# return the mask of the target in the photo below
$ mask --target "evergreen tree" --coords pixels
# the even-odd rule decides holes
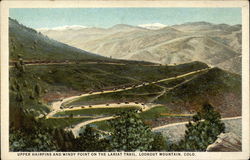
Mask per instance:
[[[57,145],[58,151],[72,151],[74,147],[75,147],[73,142],[74,142],[75,139],[72,132],[65,131],[62,129],[55,128],[57,129],[53,129],[53,131],[51,135],[55,141]]]
[[[41,93],[41,88],[39,84],[36,84],[34,89],[37,97],[39,98]]]
[[[54,151],[58,150],[57,146],[55,141],[51,135],[52,130],[48,128],[45,127],[31,115],[25,113],[21,110],[19,114],[21,114],[23,118],[22,117],[22,122],[20,126],[17,128],[17,126],[12,126],[11,124],[9,136],[10,146],[10,151]]]
[[[88,125],[87,125],[85,129],[75,141],[76,145],[76,151],[107,151],[109,147],[109,145],[107,139],[101,137],[103,136],[93,128]]]
[[[38,100],[33,97],[32,93],[37,92],[33,88],[32,82],[35,82],[33,75],[25,71],[25,65],[23,61],[22,57],[19,53],[18,57],[19,61],[15,63],[15,67],[12,68],[10,74],[10,105],[9,109],[10,121],[10,128],[9,132],[10,136],[9,135],[10,149],[12,151],[54,151],[58,149],[54,139],[51,134],[52,130],[42,125],[39,120],[35,119],[34,115],[29,111],[27,106],[31,105],[35,107],[38,103]],[[40,93],[40,87],[39,90]]]
[[[154,141],[152,143],[152,149],[151,147],[150,151],[167,151],[168,149],[166,144],[166,140],[161,133],[155,133],[154,136]]]
[[[191,151],[205,151],[208,145],[212,144],[217,138],[217,136],[221,133],[225,131],[225,127],[224,123],[221,122],[221,118],[220,114],[216,111],[214,109],[210,104],[204,104],[202,108],[197,114],[193,116],[193,122],[190,122],[186,125],[187,129],[185,133],[185,138],[177,145],[179,146],[174,146],[174,149],[180,150]]]
[[[152,143],[154,139],[153,133],[151,131],[149,127],[144,124],[139,115],[136,111],[131,110],[131,111],[120,113],[118,118],[110,121],[111,126],[112,126],[114,131],[112,132],[111,141],[111,146],[112,150],[119,151],[148,151],[152,149]]]

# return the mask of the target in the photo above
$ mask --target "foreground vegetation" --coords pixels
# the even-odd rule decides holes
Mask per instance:
[[[39,120],[33,118],[22,112],[19,113],[24,115],[22,121],[25,125],[21,128],[11,127],[10,132],[10,150],[13,151],[178,151],[205,151],[206,147],[214,142],[219,134],[225,130],[224,124],[220,120],[220,116],[218,112],[214,111],[212,106],[208,104],[203,106],[202,110],[193,117],[193,121],[186,125],[187,129],[184,139],[177,144],[171,144],[159,133],[155,133],[151,131],[150,127],[145,124],[143,120],[137,112],[138,111],[132,110],[117,114],[118,118],[108,121],[111,135],[107,135],[106,133],[100,132],[89,125],[88,124],[76,139],[72,133],[57,128],[57,129],[50,126],[46,126]]]
[[[225,132],[225,124],[220,121],[221,117],[219,113],[215,111],[213,107],[209,104],[205,104],[202,108],[197,114],[193,116],[192,122],[189,122],[186,126],[187,128],[184,139],[179,142],[177,143],[179,144],[172,144],[171,146],[171,150],[176,151],[205,151],[208,145],[214,143],[217,138],[217,136],[221,133]]]

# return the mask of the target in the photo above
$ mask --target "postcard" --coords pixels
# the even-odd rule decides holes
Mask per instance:
[[[33,159],[166,159],[249,159],[249,3],[245,1],[2,1],[1,6],[1,156],[2,160]]]

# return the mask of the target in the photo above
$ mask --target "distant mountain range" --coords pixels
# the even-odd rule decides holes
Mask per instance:
[[[158,23],[154,23],[152,24],[145,24],[137,25],[140,27],[152,30],[157,30],[168,26],[163,24]]]
[[[77,30],[89,28],[97,28],[95,27],[90,27],[79,25],[67,25],[63,26],[50,28],[39,28],[35,30],[39,31],[43,31],[42,32],[50,30]],[[136,26],[138,27],[147,29],[151,30],[155,30],[163,28],[167,26],[167,25],[162,24],[158,23],[154,23],[150,24],[143,24]],[[117,24],[119,25],[116,25],[110,28],[124,27],[122,28],[126,27],[127,28],[132,27],[134,26],[122,24]]]
[[[84,50],[104,56],[121,59],[150,61],[151,62],[165,64],[184,63],[194,61],[201,61],[213,66],[217,66],[223,69],[240,74],[241,72],[241,43],[242,32],[241,25],[215,24],[204,22],[191,22],[178,25],[166,26],[158,23],[135,26],[120,24],[114,26],[110,28],[90,28],[78,27],[78,29],[72,29],[72,27],[66,27],[63,29],[40,29],[39,31],[44,34],[53,39]]]
[[[50,30],[78,30],[87,28],[89,27],[79,25],[75,25],[69,26],[65,25],[67,26],[58,27],[50,28],[41,28],[36,30],[43,30],[41,31]]]

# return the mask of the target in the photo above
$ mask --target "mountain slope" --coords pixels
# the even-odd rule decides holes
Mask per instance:
[[[148,29],[141,28],[139,27],[122,24],[118,24],[108,29],[102,28],[98,28],[94,27],[90,28],[74,30],[70,29],[59,30],[51,29],[53,30],[43,29],[38,29],[40,32],[54,39],[59,41],[82,49],[86,47],[88,48],[90,46],[87,44],[84,46],[82,46],[83,43],[87,41],[94,41],[98,39],[101,39],[107,36],[112,35],[116,36],[117,34],[124,33],[134,32],[134,31],[138,32],[142,31],[146,31]],[[91,52],[97,53],[97,51],[93,51]]]
[[[58,31],[41,31],[46,35],[57,40],[76,47],[105,56],[121,59],[138,60],[142,60],[157,63],[167,64],[180,63],[184,63],[194,61],[201,61],[213,66],[217,66],[228,71],[240,74],[241,69],[240,60],[232,63],[231,59],[241,56],[241,38],[242,36],[241,25],[214,24],[205,22],[192,22],[170,26],[155,30],[143,29],[143,28],[120,24],[107,29],[98,28],[103,32],[95,32],[95,31],[87,33],[87,29],[83,29],[75,32],[71,31],[66,32]],[[233,65],[233,68],[228,66]]]
[[[63,60],[90,59],[106,59],[103,57],[87,52],[67,45],[60,42],[58,42],[47,37],[30,28],[26,27],[21,24],[20,25],[17,21],[10,18],[9,21],[9,27],[10,59],[12,60],[16,60],[18,55],[18,54],[22,54],[23,59],[29,60],[27,59],[46,60],[59,60],[63,59]]]
[[[157,99],[155,102],[156,103],[164,104],[176,112],[187,113],[193,112],[199,109],[200,105],[206,102],[210,103],[224,116],[237,116],[241,115],[241,78],[239,75],[224,71],[218,68],[212,68],[207,72],[197,76],[197,77],[190,80],[178,86]]]
[[[157,62],[161,61],[160,62],[164,64],[183,63],[190,61],[193,61],[198,60],[206,63],[211,65],[215,65],[215,66],[219,63],[223,62],[228,59],[238,56],[239,54],[230,48],[215,41],[208,37],[200,36],[182,36],[184,37],[173,39],[173,40],[161,43],[155,46],[146,48],[147,49],[140,50],[133,54],[132,53],[130,58],[128,59],[141,59],[146,60],[143,58],[147,58],[148,57],[144,55],[150,54],[154,56],[152,58],[151,56],[151,61]]]

